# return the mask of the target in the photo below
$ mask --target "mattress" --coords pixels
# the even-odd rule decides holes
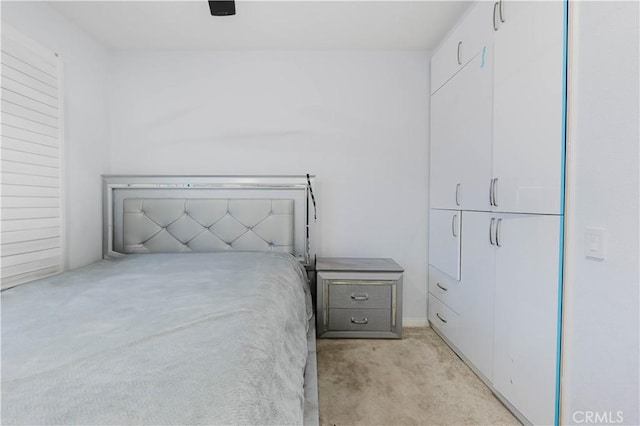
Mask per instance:
[[[2,424],[303,424],[304,370],[308,352],[306,331],[313,312],[304,268],[289,254],[228,251],[224,253],[148,254],[128,256],[117,260],[104,260],[80,269],[2,292]]]

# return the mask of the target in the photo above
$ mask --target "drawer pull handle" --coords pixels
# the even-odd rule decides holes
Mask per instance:
[[[439,283],[436,283],[437,287],[438,287],[442,290],[446,292],[447,290],[448,292],[448,289],[444,287]]]
[[[363,320],[357,320],[353,317],[351,317],[351,323],[356,324],[366,324],[368,323],[368,319],[366,318],[361,319]]]
[[[369,298],[368,294],[361,295],[351,294],[351,299],[353,300],[360,301],[364,301],[369,299]]]
[[[441,317],[439,313],[436,313],[436,315],[438,318],[439,319],[444,323],[445,323],[446,325],[447,321]]]

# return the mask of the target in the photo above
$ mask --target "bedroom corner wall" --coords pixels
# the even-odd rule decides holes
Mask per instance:
[[[24,1],[20,2],[2,1],[1,6],[2,20],[38,43],[59,53],[61,57],[64,128],[64,178],[66,203],[65,208],[66,267],[71,269],[91,263],[102,257],[102,239],[101,180],[100,175],[109,171],[109,155],[107,81],[107,72],[111,54],[100,44],[61,15],[44,1]]]
[[[640,106],[639,67],[640,11],[637,2],[573,2],[574,17],[572,33],[570,103],[570,125],[568,173],[565,290],[562,395],[562,424],[640,424],[639,362],[640,358],[639,271],[639,172]],[[585,257],[585,230],[590,227],[606,229],[606,255],[604,261]]]
[[[404,284],[404,317],[426,324],[427,262],[426,218],[428,194],[428,108],[429,56],[427,52],[303,51],[269,51],[265,52],[119,52],[114,55],[110,103],[112,173],[120,174],[316,174],[318,206],[318,253],[325,256],[394,257],[406,270]]]

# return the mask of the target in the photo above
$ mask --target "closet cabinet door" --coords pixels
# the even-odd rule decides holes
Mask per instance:
[[[495,388],[506,398],[533,424],[554,424],[557,342],[560,216],[511,214],[513,215],[497,215],[496,232],[497,236],[496,261],[493,383]]]
[[[563,57],[564,25],[563,20],[564,2],[515,1],[503,0],[503,23],[498,17],[498,29],[494,34],[493,154],[493,177],[497,179],[495,186],[496,211],[511,212],[561,214],[561,188],[563,168],[563,107],[564,95],[563,90],[564,72]]]
[[[461,37],[462,28],[459,24],[442,42],[432,57],[431,62],[431,93],[435,92],[439,89],[453,76],[462,69],[464,62],[462,62],[461,51],[462,40]]]
[[[448,209],[486,210],[490,208],[489,200],[489,183],[491,179],[492,73],[491,51],[487,48],[484,53],[475,58],[459,73],[431,97],[431,167],[430,190],[431,208]]]
[[[496,222],[494,214],[485,212],[471,212],[463,211],[462,253],[461,280],[459,293],[460,303],[460,320],[463,326],[461,332],[462,336],[459,340],[459,348],[463,353],[486,378],[491,380],[493,373],[493,331],[494,309],[495,253],[494,239],[490,234]]]
[[[481,53],[484,46],[490,44],[493,30],[491,17],[494,3],[481,1],[472,4],[453,31],[444,39],[434,54],[431,61],[431,93],[435,93],[439,89],[451,78],[460,71],[473,59]]]
[[[456,280],[460,280],[460,255],[461,225],[462,217],[460,211],[450,210],[431,210],[430,214],[429,229],[429,264]]]

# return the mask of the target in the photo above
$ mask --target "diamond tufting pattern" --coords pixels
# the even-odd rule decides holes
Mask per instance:
[[[287,199],[142,199],[124,199],[123,237],[125,253],[182,252],[204,252],[230,250],[245,250],[294,252],[294,200]]]

